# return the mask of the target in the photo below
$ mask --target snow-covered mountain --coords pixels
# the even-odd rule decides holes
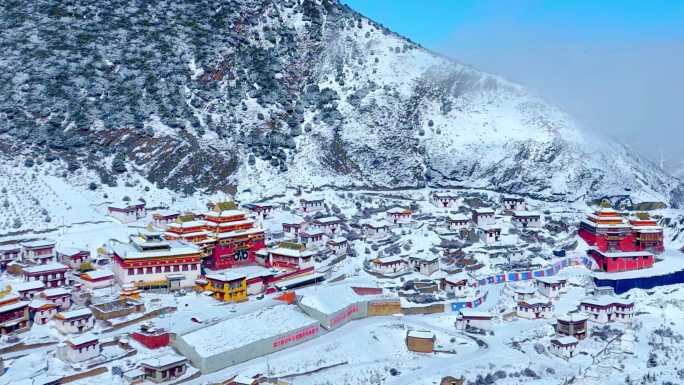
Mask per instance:
[[[6,160],[20,158],[26,168],[42,162],[57,162],[69,173],[82,168],[98,173],[101,183],[112,185],[138,174],[158,187],[178,191],[245,191],[266,195],[278,193],[286,186],[366,186],[382,188],[413,186],[467,186],[532,195],[538,198],[568,200],[618,194],[637,194],[641,200],[683,201],[679,181],[626,148],[581,132],[567,115],[514,84],[435,55],[333,0],[202,0],[187,1],[91,0],[69,1],[50,0],[42,2],[9,2],[0,16],[3,33],[0,81],[0,153]]]

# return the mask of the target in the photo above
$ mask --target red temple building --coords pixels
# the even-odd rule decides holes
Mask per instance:
[[[213,251],[206,261],[206,266],[211,269],[219,269],[228,268],[239,265],[256,264],[255,252],[265,247],[265,237],[264,230],[255,226],[255,220],[246,217],[243,211],[237,209],[233,202],[221,202],[214,205],[213,210],[204,214],[205,224],[205,229],[211,232],[216,241]]]
[[[635,246],[636,250],[645,251],[651,251],[656,253],[660,253],[664,251],[663,237],[663,228],[659,226],[656,221],[651,218],[647,213],[639,213],[637,216],[629,221],[630,224],[635,237]]]
[[[10,288],[0,292],[0,335],[5,335],[16,331],[23,330],[29,327],[29,301],[22,301],[18,295],[9,292]]]
[[[204,220],[196,219],[195,215],[191,213],[178,216],[174,222],[168,223],[164,237],[166,240],[181,240],[195,244],[201,248],[204,256],[208,256],[212,254],[216,240],[210,231],[206,229],[206,224]]]
[[[654,256],[652,252],[646,251],[611,252],[605,252],[595,248],[588,250],[588,253],[597,263],[601,270],[607,272],[619,272],[643,269],[652,267],[654,263]]]
[[[619,251],[623,252],[642,251],[663,252],[663,229],[645,214],[641,214],[635,219],[628,221],[615,210],[604,207],[589,215],[580,224],[578,235],[590,245],[602,252],[612,252]]]

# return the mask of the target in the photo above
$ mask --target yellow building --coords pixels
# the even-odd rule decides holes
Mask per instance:
[[[246,276],[229,272],[224,273],[216,274],[210,274],[206,276],[206,285],[204,288],[205,291],[209,291],[213,293],[212,297],[225,302],[239,302],[247,300],[247,287]]]

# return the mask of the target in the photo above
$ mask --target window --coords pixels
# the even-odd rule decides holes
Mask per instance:
[[[135,273],[134,269],[127,269],[127,274],[130,276],[135,274]]]
[[[171,266],[167,265],[168,266],[164,266],[164,271],[166,272],[170,272],[171,270]]]
[[[183,264],[185,265],[182,265],[182,270],[184,271],[188,271],[188,269],[189,269],[187,264]]]
[[[176,272],[180,271],[180,266],[178,265],[174,265],[173,267],[173,271]]]
[[[162,272],[162,268],[161,266],[157,266],[155,269],[156,274],[157,273],[161,273]]]
[[[144,269],[142,268],[138,268],[137,270],[137,274],[142,275],[140,274],[144,274]]]
[[[197,266],[196,264],[192,264],[191,266],[191,270],[197,270]]]
[[[153,272],[153,268],[151,267],[147,267],[146,270],[146,274],[152,274]]]

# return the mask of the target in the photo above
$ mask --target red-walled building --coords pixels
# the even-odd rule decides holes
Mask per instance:
[[[580,224],[578,235],[590,245],[603,252],[620,251],[624,252],[641,251],[649,251],[658,254],[664,250],[663,239],[663,229],[653,220],[647,214],[641,213],[634,218],[628,221],[617,212],[609,208],[603,208],[589,215]]]
[[[629,221],[630,224],[635,237],[635,249],[641,251],[646,250],[651,251],[656,253],[660,253],[664,251],[664,246],[663,242],[664,236],[662,227],[658,226],[657,222],[644,213],[641,213]]]
[[[654,263],[654,256],[652,252],[646,251],[611,252],[605,252],[595,248],[589,250],[588,253],[597,263],[601,270],[607,272],[619,272],[643,269],[652,267]]]
[[[156,328],[147,324],[143,324],[139,331],[131,332],[131,337],[136,341],[140,343],[149,349],[155,349],[167,346],[170,344],[170,334],[166,329]]]
[[[211,232],[216,241],[211,254],[206,260],[206,267],[215,270],[256,263],[255,252],[265,247],[265,237],[264,230],[255,226],[254,220],[246,217],[243,211],[237,209],[233,202],[222,202],[214,205],[213,210],[204,214],[205,224],[205,229]]]

